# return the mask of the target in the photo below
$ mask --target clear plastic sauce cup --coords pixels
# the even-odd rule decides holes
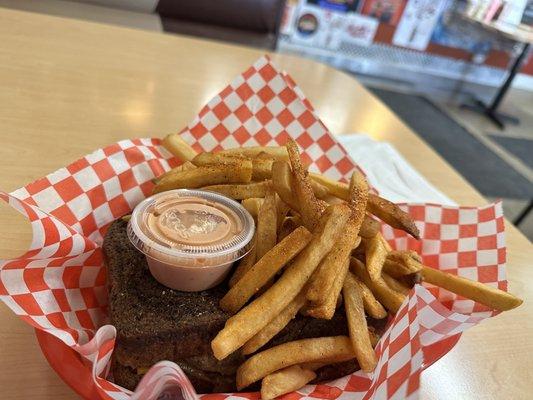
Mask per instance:
[[[180,189],[160,193],[147,198],[136,206],[128,225],[128,236],[133,245],[145,255],[151,273],[157,281],[173,289],[184,291],[201,291],[215,286],[221,282],[229,272],[233,263],[250,251],[255,228],[253,218],[240,204],[231,199],[213,192],[197,190]]]

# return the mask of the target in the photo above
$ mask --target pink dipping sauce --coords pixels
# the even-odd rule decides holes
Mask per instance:
[[[240,204],[222,195],[212,192],[197,190],[180,189],[160,193],[147,198],[135,207],[128,225],[128,236],[133,245],[146,256],[150,271],[157,281],[173,289],[184,291],[200,291],[216,286],[225,278],[234,262],[245,255],[250,249],[251,241],[255,228],[253,218]]]

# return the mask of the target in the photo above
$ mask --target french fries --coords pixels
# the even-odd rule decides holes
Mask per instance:
[[[361,368],[365,372],[373,372],[377,363],[377,357],[373,349],[368,332],[368,328],[365,315],[362,296],[355,278],[351,273],[348,273],[344,282],[343,290],[343,294],[350,338],[357,359]]]
[[[244,160],[248,160],[252,161],[252,179],[258,181],[272,178],[271,177],[271,170],[272,164],[276,159],[266,153],[260,153],[253,158],[251,158],[241,154],[234,154],[212,153],[205,152],[196,155],[192,161],[193,164],[197,166],[220,165],[237,165]]]
[[[300,222],[301,222],[299,218],[297,217],[286,217],[283,221],[281,227],[279,228],[278,235],[278,240],[282,240],[284,238],[288,235],[298,227],[301,226]]]
[[[345,202],[345,200],[343,200],[337,197],[330,194],[328,190],[328,195],[320,199],[322,200],[329,204],[329,205],[341,203]],[[315,184],[319,184],[318,183],[316,180],[312,179],[311,182],[314,182]]]
[[[403,230],[415,238],[419,240],[419,231],[411,217],[407,213],[402,210],[395,204],[378,196],[369,196],[368,211],[394,228]]]
[[[310,304],[305,310],[305,315],[307,315],[315,318],[328,319],[332,318],[339,303],[340,292],[341,292],[345,277],[349,267],[349,259],[345,259],[342,264],[340,271],[336,276],[331,288],[327,293],[326,299],[323,303],[316,305]]]
[[[483,284],[482,283],[447,273],[425,266],[424,265],[421,271],[424,281],[441,287],[445,289],[485,305],[493,309],[501,311],[506,311],[518,307],[523,301],[509,293],[503,291]]]
[[[312,239],[308,245],[294,260],[277,281],[261,296],[245,307],[227,321],[224,327],[210,343],[215,357],[220,361],[239,348],[271,321],[293,300],[302,289],[322,259],[332,248],[336,240],[342,231],[350,214],[350,209],[346,206],[341,204],[329,207],[320,220]]]
[[[158,183],[169,176],[181,171],[187,170],[194,169],[197,167],[189,161],[185,161],[184,163],[168,171],[153,179],[152,180],[153,183],[156,184]]]
[[[311,240],[312,235],[305,227],[299,227],[267,252],[264,256],[259,258],[257,262],[226,294],[220,301],[220,307],[224,310],[232,313],[236,312],[256,293],[284,266],[294,258]]]
[[[330,194],[327,188],[318,182],[314,180],[310,179],[309,182],[314,194],[315,194],[316,198],[324,200],[328,199],[330,196]]]
[[[369,275],[364,264],[355,258],[352,257],[350,263],[350,270],[368,287],[383,306],[393,313],[397,312],[406,297],[404,294],[394,291],[385,283],[381,277],[376,280],[372,280]]]
[[[244,160],[247,160],[247,158],[236,156],[230,156],[218,153],[204,152],[196,155],[191,161],[197,167],[201,166],[222,165],[237,165]]]
[[[373,318],[378,319],[382,319],[388,316],[387,312],[383,306],[379,303],[370,289],[363,283],[359,280],[355,278],[355,283],[358,287],[362,297],[364,308],[367,314]]]
[[[418,229],[409,215],[402,210],[395,204],[376,195],[370,194],[368,202],[368,211],[394,228],[403,230],[410,234],[417,239],[419,238],[419,233]],[[310,175],[312,179],[327,187],[331,194],[342,199],[347,201],[349,198],[349,189],[347,184],[340,182],[334,181],[319,174],[311,173]]]
[[[168,134],[163,140],[162,143],[165,148],[171,153],[179,159],[183,161],[190,161],[198,154],[189,144],[184,141],[178,133]]]
[[[404,267],[410,273],[415,273],[421,271],[423,266],[421,262],[420,256],[414,251],[390,251],[387,257],[389,259],[401,263]]]
[[[381,277],[388,287],[397,292],[402,293],[406,295],[409,293],[410,289],[407,285],[397,280],[386,273],[382,273]]]
[[[329,320],[332,317],[335,310],[335,304],[348,268],[349,256],[351,252],[358,244],[360,240],[358,234],[365,215],[366,204],[368,197],[368,187],[365,179],[358,172],[354,172],[351,179],[350,188],[350,205],[352,213],[346,225],[344,233],[339,240],[336,247],[326,256],[311,279],[307,293],[307,298],[311,304],[315,306],[326,305],[324,312],[314,310],[314,316],[321,315]],[[333,285],[337,277],[338,279],[337,285]]]
[[[383,265],[387,257],[387,251],[382,241],[379,233],[372,238],[365,241],[366,257],[366,267],[369,274],[371,280],[375,281],[380,279]]]
[[[308,301],[313,305],[320,305],[325,303],[336,277],[340,274],[343,269],[343,265],[347,264],[351,252],[360,239],[357,235],[359,227],[355,218],[350,218],[345,228],[344,234],[339,238],[339,242],[326,256],[322,261],[310,280],[307,296]]]
[[[290,206],[290,208],[299,212],[299,206],[297,200],[294,195],[293,191],[292,182],[292,172],[289,163],[282,161],[275,161],[272,165],[272,181],[273,187],[283,202]]]
[[[259,212],[259,210],[263,201],[263,198],[254,197],[250,198],[243,199],[241,203],[244,208],[251,214],[254,219],[257,219],[257,216]]]
[[[290,207],[276,194],[276,207],[277,215],[276,219],[277,223],[277,226],[278,232],[281,227],[287,215],[290,211]]]
[[[223,150],[218,152],[218,154],[225,155],[238,155],[253,158],[257,157],[260,153],[265,153],[277,160],[286,161],[288,160],[288,154],[286,148],[283,146],[280,147],[276,146],[252,146],[250,147],[242,147]]]
[[[282,395],[296,390],[302,387],[312,380],[316,378],[316,374],[311,370],[303,368],[297,365],[294,365],[275,372],[263,378],[261,386],[261,400],[270,400]]]
[[[271,187],[271,181],[265,180],[265,181],[242,184],[230,184],[212,185],[203,187],[202,190],[206,190],[215,192],[219,193],[236,200],[243,200],[253,198],[264,198]]]
[[[383,271],[395,278],[400,278],[403,276],[411,275],[420,272],[422,267],[414,269],[413,267],[409,265],[395,260],[387,257],[383,266]]]
[[[380,227],[379,222],[375,220],[367,215],[366,215],[360,229],[360,236],[364,238],[369,239],[375,236],[379,231]]]
[[[243,345],[242,350],[243,354],[247,355],[255,352],[267,343],[278,333],[295,317],[298,312],[304,305],[306,301],[305,296],[305,292],[301,292],[271,321],[248,341]]]
[[[310,182],[307,171],[303,167],[300,158],[298,147],[295,141],[290,138],[286,145],[293,173],[293,185],[295,194],[299,204],[299,211],[302,217],[304,225],[312,231],[317,224],[322,212],[312,188]]]
[[[338,361],[343,361],[356,357],[350,339],[346,336],[335,336],[333,337],[324,337],[309,339],[303,339],[285,343],[256,354],[246,361],[238,368],[236,378],[238,391],[272,373],[286,367],[293,365],[311,362],[327,361],[331,363]]]
[[[237,166],[231,165],[207,166],[194,169],[180,171],[168,176],[157,183],[153,189],[153,193],[158,193],[169,190],[187,188],[198,188],[216,184],[229,183],[247,183],[251,181],[252,173],[252,166],[251,161],[244,161]]]
[[[257,222],[257,259],[261,259],[271,248],[275,246],[277,239],[277,218],[276,195],[273,190],[268,191],[259,211]]]
[[[343,200],[348,201],[350,196],[349,192],[349,188],[348,184],[330,179],[320,174],[316,173],[310,173],[310,177],[315,181],[319,183],[325,187],[329,190],[330,194]]]
[[[252,268],[256,261],[257,257],[257,232],[255,232],[252,241],[252,247],[250,251],[239,261],[237,267],[234,272],[229,281],[229,286],[232,287]]]
[[[272,175],[272,164],[276,159],[272,157],[266,153],[260,153],[252,160],[253,164],[253,168],[252,179],[259,181],[269,179],[271,179]]]
[[[243,206],[257,221],[252,250],[240,260],[229,282],[230,289],[220,301],[220,308],[234,314],[211,342],[214,357],[221,360],[238,350],[248,358],[238,369],[236,378],[239,391],[262,379],[261,394],[263,399],[271,399],[298,389],[317,377],[315,369],[356,358],[363,372],[372,372],[378,363],[374,348],[379,339],[379,332],[367,324],[366,316],[382,320],[397,312],[413,286],[423,280],[500,311],[509,310],[520,305],[522,300],[500,290],[425,266],[417,252],[408,250],[393,250],[381,233],[381,222],[418,238],[419,232],[412,218],[395,204],[369,192],[365,178],[357,170],[352,176],[349,184],[334,181],[319,174],[309,173],[302,162],[296,142],[291,139],[282,147],[248,147],[198,154],[176,133],[163,139],[163,145],[184,163],[154,179],[154,193],[181,188],[200,188],[217,192],[241,202]],[[299,314],[327,320],[343,310],[346,314],[349,336],[335,336],[296,340],[260,351]]]

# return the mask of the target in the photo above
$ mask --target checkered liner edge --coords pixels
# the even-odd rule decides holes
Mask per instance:
[[[103,399],[155,399],[164,387],[181,387],[185,399],[197,398],[189,381],[176,364],[166,361],[157,364],[148,372],[134,393],[116,385],[106,379],[116,336],[115,328],[107,324],[105,274],[101,246],[106,229],[113,220],[128,212],[152,190],[151,179],[176,165],[176,161],[160,144],[159,139],[137,139],[122,141],[94,152],[59,170],[10,194],[1,192],[0,196],[28,218],[32,226],[33,240],[28,252],[19,258],[0,261],[0,298],[19,316],[34,327],[47,331],[78,352],[92,364],[94,385]],[[313,169],[336,179],[347,179],[356,166],[320,120],[303,94],[288,75],[279,70],[264,56],[212,99],[181,134],[197,150],[206,151],[239,146],[284,144],[288,137],[294,137],[303,151],[303,156]],[[372,376],[359,372],[328,383],[308,386],[285,397],[292,399],[382,399],[417,398],[425,351],[432,344],[459,333],[495,314],[482,306],[438,288],[417,286],[392,320],[376,349],[379,356],[378,366]],[[417,241],[387,226],[382,227],[383,235],[397,249],[417,249],[427,265],[506,289],[504,229],[501,203],[480,208],[448,207],[431,204],[402,205],[412,215],[421,231],[421,240]],[[257,394],[201,395],[205,399],[257,399]]]

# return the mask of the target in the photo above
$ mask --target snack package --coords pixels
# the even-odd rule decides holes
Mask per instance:
[[[27,253],[16,259],[0,261],[0,298],[27,323],[54,336],[78,353],[82,362],[71,368],[84,368],[92,377],[95,392],[103,399],[156,399],[161,392],[173,388],[187,399],[198,398],[185,375],[175,363],[164,361],[153,366],[133,393],[112,383],[107,377],[116,334],[115,328],[107,324],[107,298],[105,266],[101,246],[106,229],[113,220],[131,212],[134,206],[151,193],[152,179],[179,163],[161,145],[161,139],[136,139],[122,141],[89,154],[68,166],[11,193],[0,193],[2,198],[28,218],[32,225],[33,241]],[[311,171],[318,171],[334,179],[348,179],[356,165],[319,119],[308,100],[287,74],[278,70],[267,57],[262,57],[210,101],[180,135],[198,151],[210,151],[240,146],[265,145],[283,145],[289,136],[295,138]],[[449,350],[460,333],[496,313],[483,306],[436,287],[416,285],[399,311],[391,320],[376,349],[380,361],[373,375],[359,372],[331,382],[308,386],[283,398],[289,399],[416,399],[422,370]],[[506,290],[505,267],[504,221],[501,203],[480,208],[439,206],[435,204],[410,204],[401,206],[411,214],[420,230],[422,240],[418,241],[401,232],[383,225],[383,235],[395,249],[416,249],[426,265]],[[199,395],[201,399],[258,399],[258,393]]]

